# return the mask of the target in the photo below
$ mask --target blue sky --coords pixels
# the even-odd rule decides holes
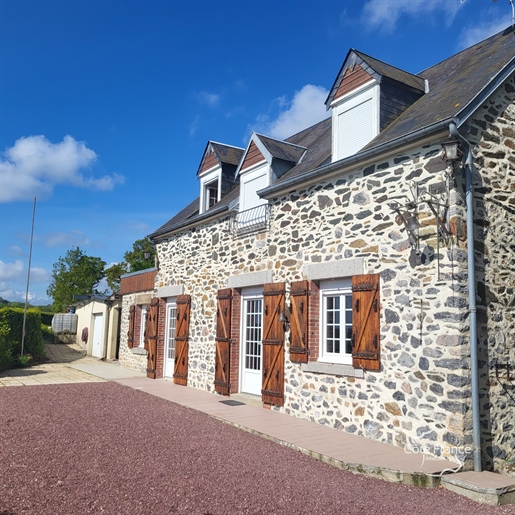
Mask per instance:
[[[350,47],[415,74],[511,24],[510,0],[303,0],[195,0],[100,0],[0,0],[0,285],[0,297],[14,302],[25,299],[33,199],[37,198],[29,294],[31,304],[51,303],[46,294],[54,263],[74,245],[110,264],[120,261],[133,242],[154,231],[199,194],[197,170],[208,139],[245,148],[252,130],[283,139],[326,117],[324,101]]]

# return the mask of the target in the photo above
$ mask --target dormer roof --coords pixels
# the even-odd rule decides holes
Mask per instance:
[[[328,110],[334,101],[366,83],[373,80],[379,84],[386,78],[394,81],[414,90],[424,93],[426,87],[424,78],[405,71],[373,58],[352,48],[348,53],[341,68],[325,103]]]
[[[234,166],[238,166],[243,155],[245,149],[212,141],[209,141],[206,146],[202,159],[197,172],[197,176],[217,165],[222,166],[226,164]]]
[[[289,163],[296,164],[303,158],[307,148],[296,144],[271,138],[254,132],[251,137],[244,154],[244,156],[236,172],[237,176],[241,171],[265,159],[271,167],[274,160],[278,160]]]

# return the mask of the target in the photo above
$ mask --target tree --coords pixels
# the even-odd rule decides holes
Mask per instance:
[[[151,268],[155,266],[155,261],[154,257],[156,253],[155,247],[145,238],[134,241],[133,250],[129,251],[124,254],[124,259],[128,266],[129,272],[135,272]],[[150,256],[147,260],[144,255],[145,252],[149,252]]]
[[[127,251],[124,255],[124,260],[120,263],[113,265],[105,270],[108,285],[112,292],[114,292],[118,290],[120,286],[121,276],[127,273],[131,273],[151,268],[155,266],[155,256],[156,252],[154,246],[145,238],[134,241],[132,251]],[[150,254],[150,258],[145,258],[146,251]]]
[[[112,292],[116,292],[120,288],[120,284],[121,276],[128,273],[127,264],[124,262],[115,264],[105,270],[105,274],[108,286]]]
[[[89,295],[94,294],[101,295],[105,293],[97,289],[99,283],[105,275],[104,269],[106,262],[97,257],[92,257],[88,256],[78,247],[71,249],[53,265],[52,281],[47,289],[47,293],[53,300],[53,306],[54,312],[61,312],[65,310],[66,306],[74,303],[74,295]]]

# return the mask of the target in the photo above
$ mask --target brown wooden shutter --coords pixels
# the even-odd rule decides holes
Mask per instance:
[[[217,297],[218,302],[217,309],[216,334],[215,378],[214,382],[216,391],[221,394],[228,395],[230,391],[230,372],[231,318],[232,294],[232,289],[219,289]]]
[[[263,338],[262,342],[263,348],[262,352],[263,358],[262,368],[263,372],[262,395],[262,402],[282,406],[284,402],[284,323],[279,320],[280,314],[284,311],[285,303],[285,283],[264,284],[264,289]]]
[[[129,311],[129,327],[127,335],[127,339],[128,345],[129,348],[133,348],[134,344],[134,337],[135,317],[135,313],[136,307],[134,304],[130,306]]]
[[[291,283],[290,298],[290,347],[289,349],[291,361],[297,363],[307,363],[308,359],[308,311],[309,281],[299,281]]]
[[[159,298],[155,297],[151,300],[150,306],[147,311],[146,317],[145,338],[145,347],[147,350],[147,377],[154,379],[156,378],[157,345],[158,326],[159,304]]]
[[[190,295],[181,295],[177,297],[176,304],[177,319],[176,332],[176,337],[175,362],[173,378],[175,384],[187,386],[188,364],[188,345],[191,299]]]
[[[380,309],[379,278],[379,274],[371,274],[367,275],[354,276],[352,282],[352,297],[353,307],[352,318],[353,332],[352,339],[353,345],[352,349],[353,365],[356,368],[362,368],[366,370],[380,370]]]

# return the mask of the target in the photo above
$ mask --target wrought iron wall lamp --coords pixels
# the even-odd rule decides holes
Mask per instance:
[[[418,241],[418,233],[421,225],[418,219],[416,207],[413,209],[410,204],[402,205],[395,202],[392,202],[388,204],[391,209],[397,213],[395,220],[398,225],[404,225],[407,232],[412,249],[417,251],[419,250]]]

